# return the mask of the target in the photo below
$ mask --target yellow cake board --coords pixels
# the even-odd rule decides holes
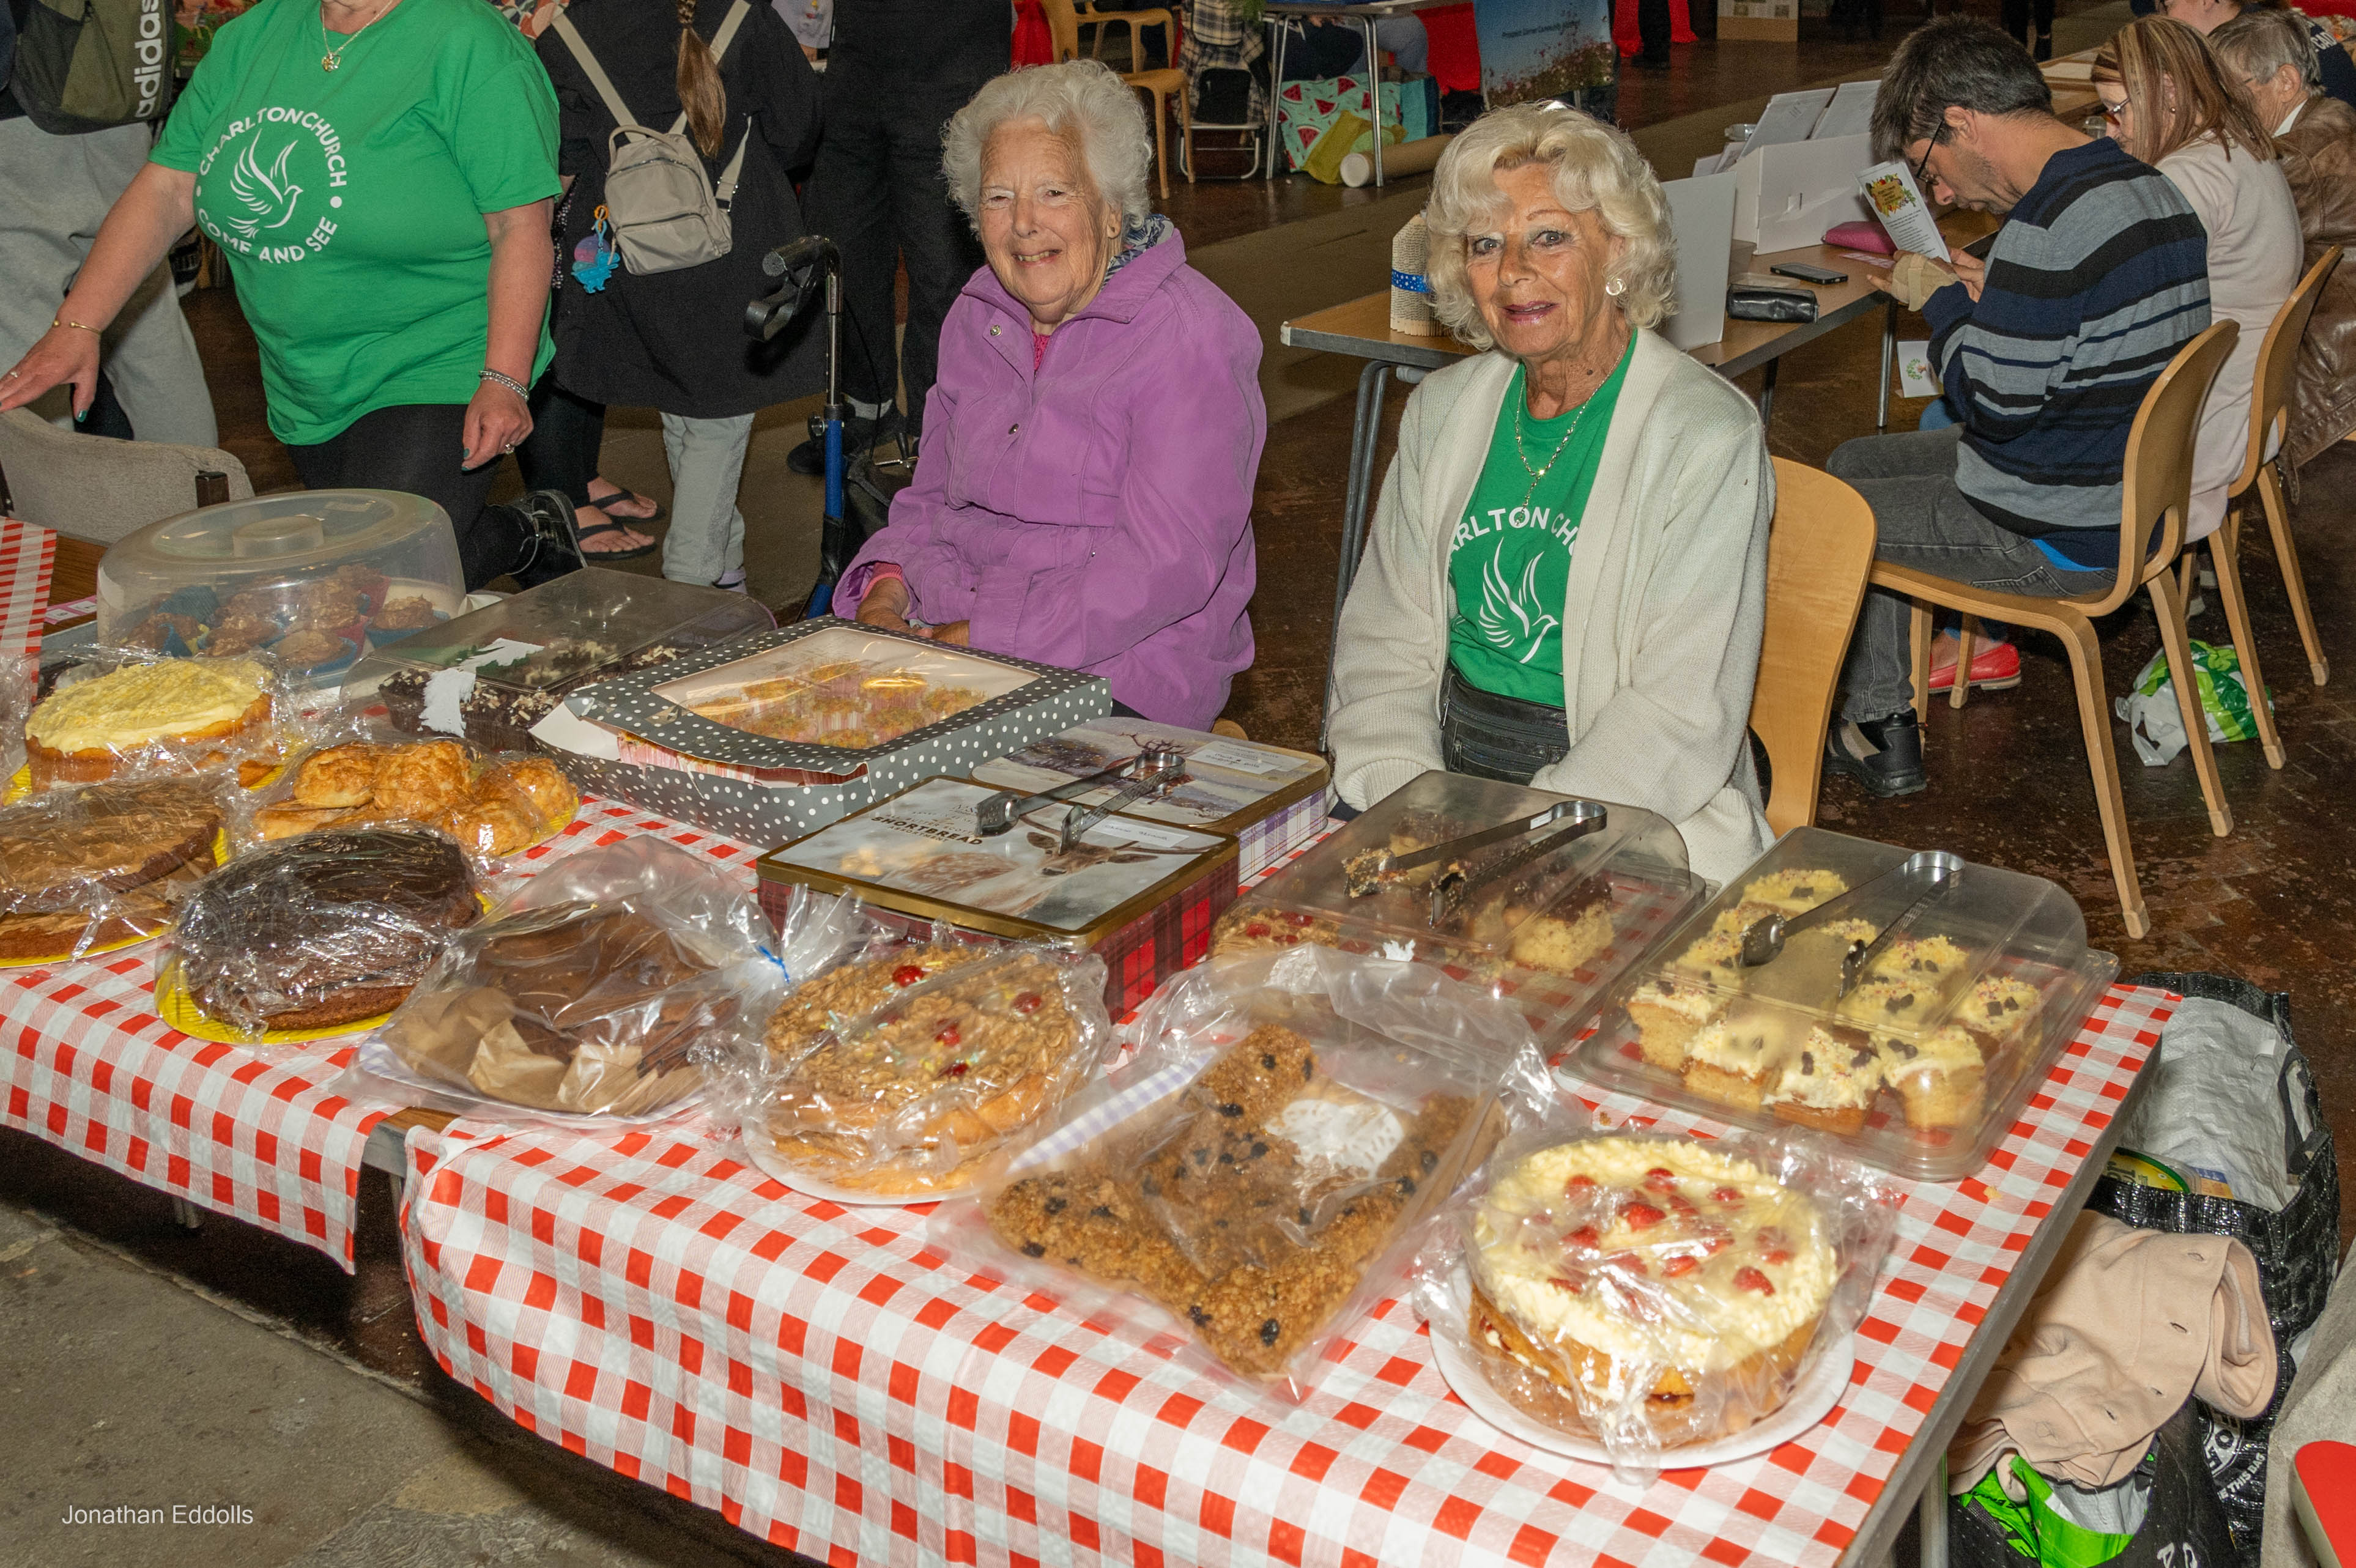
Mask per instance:
[[[0,805],[14,805],[28,798],[33,793],[31,773],[27,763],[22,765],[10,776],[4,790],[0,790]],[[282,763],[274,767],[249,788],[254,792],[265,788],[276,781],[284,772],[285,764]]]

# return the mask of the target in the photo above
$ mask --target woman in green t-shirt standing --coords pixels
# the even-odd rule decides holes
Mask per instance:
[[[1650,810],[1678,825],[1696,871],[1724,880],[1769,843],[1745,735],[1763,626],[1765,549],[1773,485],[1759,417],[1740,393],[1650,331],[1674,310],[1674,243],[1659,182],[1625,134],[1568,108],[1526,104],[1485,114],[1442,155],[1427,208],[1434,305],[1456,336],[1492,351],[1428,376],[1408,402],[1369,542],[1340,624],[1330,721],[1336,789],[1361,810],[1429,769],[1441,768]]]
[[[526,393],[553,352],[544,325],[552,261],[550,208],[558,189],[553,91],[528,42],[481,0],[267,0],[222,27],[172,112],[148,163],[112,209],[53,327],[0,382],[0,409],[71,381],[79,411],[97,385],[99,333],[192,220],[222,249],[259,347],[270,424],[310,487],[380,487],[424,495],[444,507],[456,528],[469,589],[506,573],[534,582],[577,565],[569,502],[541,492],[513,507],[486,506],[496,461],[531,430]]]

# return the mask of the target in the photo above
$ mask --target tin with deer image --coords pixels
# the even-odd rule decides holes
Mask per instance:
[[[1122,815],[1108,816],[1066,842],[1066,806],[1058,802],[1027,812],[1000,835],[982,834],[977,808],[999,791],[965,780],[934,778],[764,855],[758,863],[762,903],[776,920],[797,883],[827,892],[855,892],[884,923],[922,927],[937,921],[985,934],[1097,952],[1108,964],[1107,1002],[1116,1016],[1150,996],[1163,977],[1195,961],[1206,951],[1213,924],[1237,896],[1238,848],[1236,838]]]

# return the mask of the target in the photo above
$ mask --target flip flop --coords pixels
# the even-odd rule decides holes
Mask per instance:
[[[628,549],[594,551],[584,548],[587,541],[603,536],[635,530],[640,519],[628,522],[611,521],[584,528],[576,527],[574,535],[579,555],[584,564],[597,564],[630,560],[651,555],[661,548],[659,541]]]
[[[641,517],[617,517],[617,520],[628,525],[648,524],[661,522],[667,515],[667,508],[659,501],[618,485],[613,493],[604,497],[592,497],[590,504],[604,511],[612,502],[626,505],[645,505],[652,507],[652,512]]]

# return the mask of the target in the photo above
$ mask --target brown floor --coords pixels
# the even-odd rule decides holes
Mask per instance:
[[[2350,630],[2356,551],[2356,448],[2340,448],[2308,469],[2297,524],[2311,596],[2340,680],[2320,690],[2308,684],[2276,576],[2262,545],[2251,547],[2245,571],[2290,761],[2276,773],[2249,744],[2219,752],[2236,831],[2214,838],[2188,762],[2145,770],[2121,742],[2125,791],[2155,930],[2140,943],[2124,939],[2104,860],[2065,667],[2056,647],[2028,639],[2022,687],[1929,715],[1930,790],[1902,802],[1874,802],[1842,782],[1826,785],[1819,819],[1829,827],[2052,877],[2080,900],[2094,943],[2118,953],[2124,975],[2171,968],[2216,970],[2287,991],[2340,1145],[2343,1184],[2356,1172],[2356,897],[2347,782],[2356,772],[2356,634]],[[320,1256],[217,1218],[193,1235],[172,1226],[167,1200],[19,1135],[0,1134],[0,1199],[37,1210],[262,1316],[294,1335],[419,1390],[447,1390],[413,1330],[384,1183],[372,1175],[364,1186],[357,1277],[348,1279]],[[1261,579],[1254,607],[1258,662],[1237,685],[1228,713],[1258,739],[1313,748],[1326,654],[1350,401],[1338,398],[1271,430],[1255,500]],[[1794,355],[1781,376],[1772,446],[1778,455],[1820,464],[1838,440],[1872,431],[1875,332],[1858,323]],[[1888,45],[1722,52],[1707,43],[1678,49],[1678,64],[1660,79],[1632,74],[1627,103],[1651,120],[1879,64]],[[251,344],[226,290],[198,296],[193,305],[228,447],[245,461],[261,490],[294,482],[263,427]],[[1297,180],[1199,185],[1170,204],[1196,245],[1371,197]],[[2120,691],[2158,646],[2151,618],[2131,609],[2104,629],[2106,677]],[[1923,404],[1900,402],[1893,427],[1911,428]],[[2222,616],[2212,610],[2194,634],[2222,640]],[[744,1539],[748,1560],[779,1561]],[[1385,460],[1400,399],[1390,400]]]

